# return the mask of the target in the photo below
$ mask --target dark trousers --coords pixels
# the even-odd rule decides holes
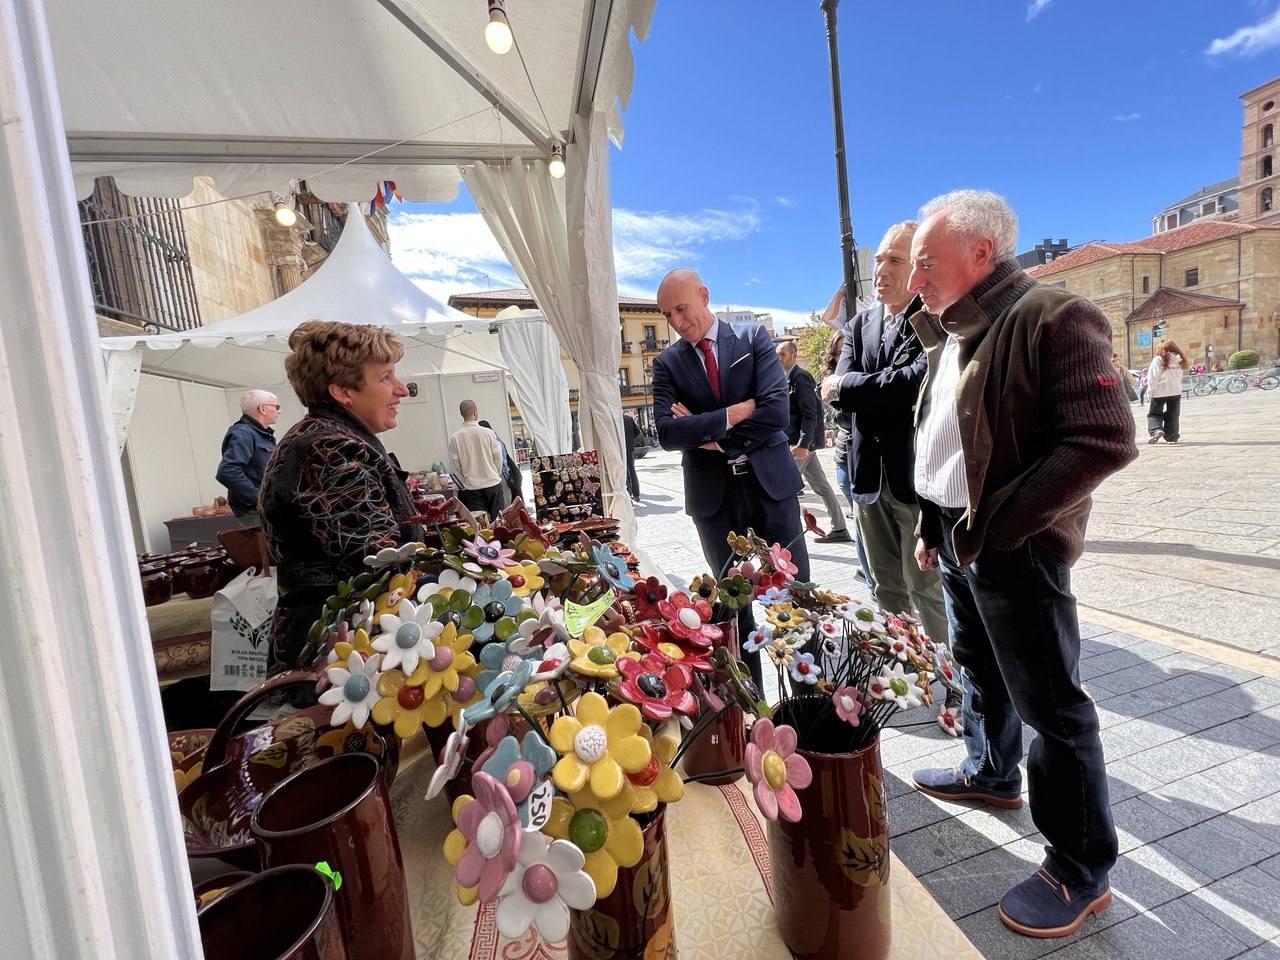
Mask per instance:
[[[1150,401],[1147,420],[1149,434],[1153,434],[1158,430],[1162,430],[1166,441],[1178,441],[1180,434],[1180,411],[1182,395],[1162,397],[1152,397]]]
[[[945,533],[939,554],[953,653],[965,679],[964,716],[967,757],[964,770],[982,784],[1006,788],[1021,784],[1018,767],[1022,754],[1022,720],[1037,733],[1026,757],[1033,822],[1048,841],[1045,867],[1064,882],[1092,889],[1103,888],[1117,857],[1118,842],[1110,810],[1106,773],[1096,708],[1079,681],[1080,636],[1068,565],[1028,543],[1010,552],[986,547],[974,563],[959,567],[949,536],[961,513],[944,512]]]
[[[628,464],[626,484],[627,490],[630,496],[634,499],[640,499],[640,490],[637,472],[636,474],[634,451],[628,453]]]
[[[504,481],[490,487],[481,489],[459,491],[459,500],[470,510],[487,512],[491,520],[495,519],[508,502],[507,497],[508,489]]]
[[[809,560],[802,528],[798,496],[776,501],[768,496],[752,472],[729,477],[721,510],[710,516],[693,518],[710,572],[721,577],[731,553],[727,540],[729,532],[745,534],[749,527],[769,543],[778,543],[791,551],[792,561],[798,569],[797,579],[807,581],[810,575]],[[747,605],[738,615],[739,639],[740,645],[755,627],[751,605]],[[758,687],[763,690],[760,654],[756,653],[743,653],[742,657]]]

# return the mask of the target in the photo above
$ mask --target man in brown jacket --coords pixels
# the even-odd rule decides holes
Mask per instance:
[[[1069,571],[1083,547],[1093,488],[1137,456],[1134,423],[1111,362],[1111,327],[1098,309],[1082,297],[1032,281],[1013,261],[1017,219],[1001,197],[967,189],[939,197],[925,206],[913,241],[910,291],[920,295],[925,307],[908,318],[926,350],[928,369],[916,410],[915,486],[922,505],[917,559],[922,567],[941,566],[954,654],[965,683],[966,759],[958,768],[915,771],[916,787],[932,796],[1014,808],[1020,802],[1021,721],[1038,733],[1028,753],[1029,801],[1034,822],[1048,842],[1042,868],[1003,896],[998,914],[1009,928],[1032,937],[1064,937],[1110,903],[1108,874],[1118,855],[1096,709],[1078,680],[1080,636]]]

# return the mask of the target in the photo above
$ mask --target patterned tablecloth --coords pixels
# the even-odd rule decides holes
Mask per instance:
[[[160,681],[164,683],[209,674],[210,663],[211,621],[212,598],[191,599],[182,594],[168,602],[146,608],[157,672]]]
[[[744,780],[724,787],[690,785],[684,799],[668,808],[668,824],[672,893],[677,909],[675,925],[680,960],[791,960],[773,921],[769,859],[764,823]],[[492,906],[462,907],[452,892],[451,869],[440,852],[452,824],[444,797],[427,802],[423,798],[433,764],[426,758],[397,779],[393,793],[408,882],[418,960],[561,960],[567,956],[564,943],[545,943],[534,934],[515,941],[499,936]],[[892,960],[977,960],[982,956],[895,856],[890,872],[893,930]]]

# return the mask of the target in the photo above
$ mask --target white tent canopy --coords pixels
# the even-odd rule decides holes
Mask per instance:
[[[497,315],[500,348],[511,374],[525,425],[533,439],[535,453],[539,455],[572,453],[572,428],[569,404],[569,387],[560,353],[559,340],[540,311],[520,309],[512,304]]]

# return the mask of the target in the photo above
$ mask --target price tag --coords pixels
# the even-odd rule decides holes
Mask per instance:
[[[565,601],[565,627],[572,638],[580,638],[587,628],[596,622],[613,603],[616,598],[615,590],[611,588],[589,604],[581,605],[571,601]]]
[[[529,814],[529,822],[526,829],[535,830],[540,830],[550,817],[555,790],[553,782],[549,779],[543,781],[530,795],[528,808]]]

